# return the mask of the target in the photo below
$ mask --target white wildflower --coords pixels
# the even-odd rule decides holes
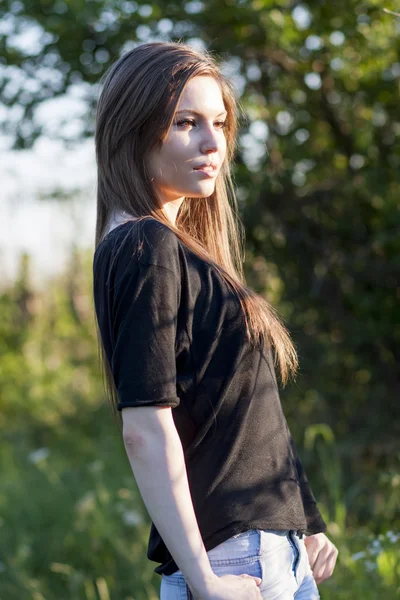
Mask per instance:
[[[130,510],[132,511],[126,511],[122,514],[122,518],[125,524],[129,526],[134,526],[140,524],[143,520],[140,514],[136,511]]]
[[[34,464],[36,464],[46,459],[47,459],[50,454],[50,450],[47,448],[40,448],[34,451],[33,451],[28,454],[28,460]]]
[[[352,556],[352,558],[355,562],[356,561],[360,559],[365,557],[367,552],[361,551]]]

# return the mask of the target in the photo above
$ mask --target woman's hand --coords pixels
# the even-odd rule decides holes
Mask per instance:
[[[305,537],[304,541],[314,578],[317,584],[319,584],[331,576],[335,567],[338,551],[332,542],[322,533],[318,533],[313,535]]]
[[[262,581],[261,578],[252,576],[247,574],[235,575],[228,574],[218,577],[217,576],[207,591],[207,593],[200,596],[195,596],[197,600],[258,600],[262,599],[261,593],[258,587]]]

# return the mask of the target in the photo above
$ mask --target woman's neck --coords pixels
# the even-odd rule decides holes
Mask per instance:
[[[124,211],[118,209],[113,211],[108,221],[108,225],[106,231],[106,235],[118,226],[126,222],[131,220],[135,220],[137,218]]]

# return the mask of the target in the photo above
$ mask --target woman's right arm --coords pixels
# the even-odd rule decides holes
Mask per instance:
[[[261,598],[259,590],[254,582],[260,583],[260,579],[251,577],[242,578],[229,575],[220,578],[213,573],[198,526],[190,494],[183,451],[179,435],[176,429],[170,407],[153,406],[126,407],[122,411],[124,444],[139,489],[150,516],[164,542],[183,575],[196,599],[239,599]]]

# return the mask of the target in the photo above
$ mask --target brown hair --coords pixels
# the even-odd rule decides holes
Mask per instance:
[[[108,222],[113,211],[123,211],[139,219],[151,216],[170,228],[182,243],[204,260],[214,266],[236,294],[244,311],[248,341],[254,344],[265,343],[271,344],[275,352],[275,365],[279,367],[281,381],[285,385],[290,375],[294,376],[298,365],[296,351],[289,334],[272,306],[264,299],[246,286],[243,270],[244,250],[244,231],[236,212],[237,206],[230,169],[236,148],[239,104],[229,81],[224,77],[210,52],[200,52],[183,43],[163,42],[143,43],[121,56],[101,78],[102,89],[97,106],[95,140],[98,174],[97,199],[96,248],[106,235]],[[160,146],[171,125],[181,95],[189,79],[200,75],[212,76],[219,84],[227,114],[225,132],[227,147],[226,156],[216,180],[214,192],[207,198],[200,199],[185,197],[179,209],[174,226],[159,205],[147,168],[147,157],[152,150]],[[118,400],[114,382],[97,326],[99,346],[108,393],[114,409]]]

